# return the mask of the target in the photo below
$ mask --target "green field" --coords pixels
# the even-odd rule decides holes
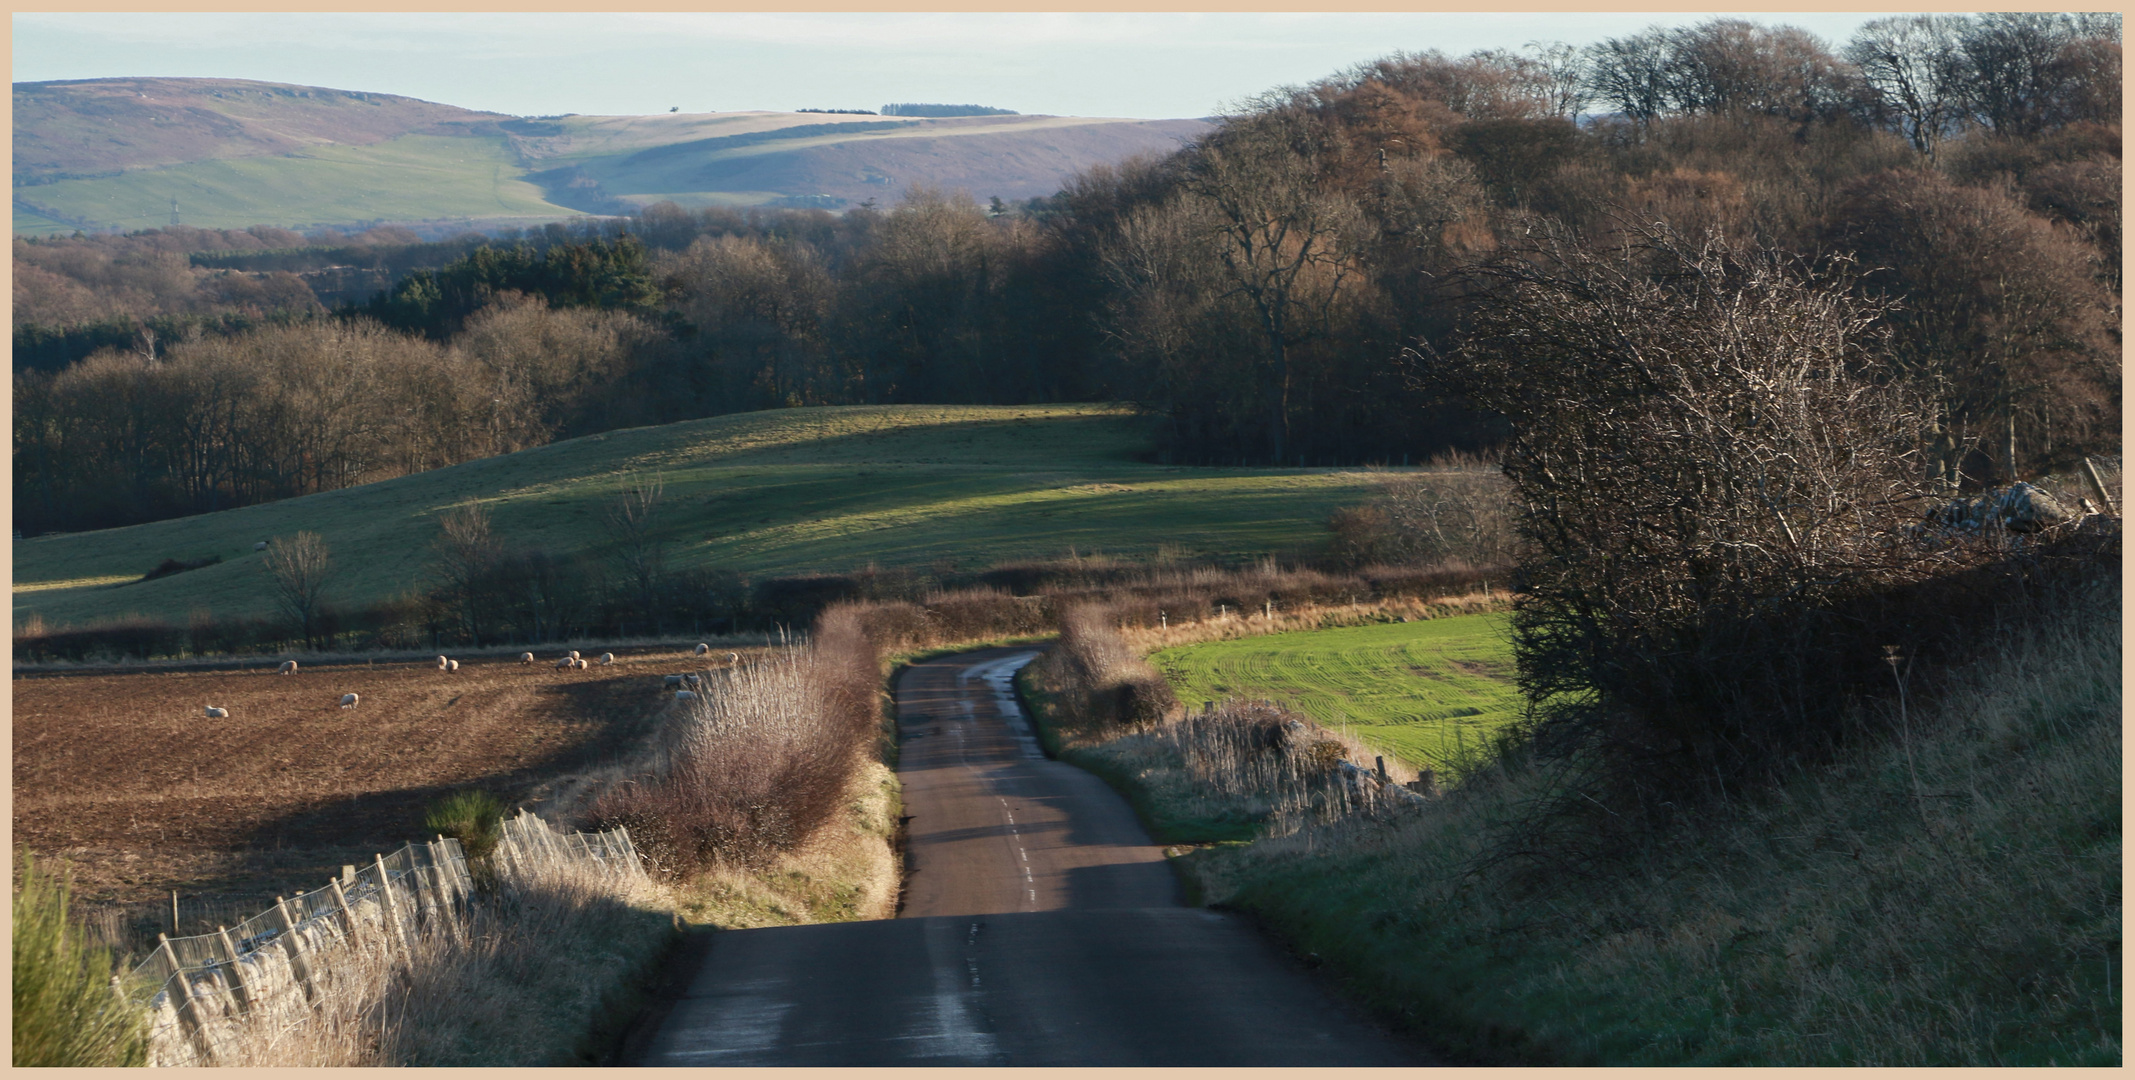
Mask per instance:
[[[1171,648],[1150,655],[1181,701],[1196,709],[1200,702],[1230,698],[1272,700],[1411,763],[1439,768],[1442,773],[1467,750],[1485,747],[1492,733],[1518,716],[1524,703],[1513,681],[1514,670],[1506,614],[1487,614],[1255,637]]]
[[[206,228],[242,228],[265,221],[286,224],[451,218],[537,217],[552,220],[577,216],[578,212],[546,202],[539,187],[518,178],[526,172],[499,138],[410,135],[370,145],[322,144],[295,154],[213,160],[16,189],[15,219],[17,232],[54,231],[37,211],[135,230],[167,224],[174,196],[185,224]]]
[[[1325,469],[1189,468],[1142,463],[1149,441],[1148,420],[1108,406],[882,406],[787,409],[611,432],[379,483],[207,515],[96,532],[32,538],[14,545],[15,618],[37,613],[52,627],[136,614],[182,621],[197,610],[223,617],[269,610],[257,541],[306,529],[323,535],[343,571],[329,598],[357,605],[405,591],[425,578],[437,512],[473,498],[489,507],[496,531],[514,545],[602,553],[602,507],[639,478],[664,482],[666,508],[660,526],[671,567],[720,567],[760,577],[954,561],[971,570],[999,561],[1095,554],[1145,558],[1158,552],[1237,557],[1312,549],[1327,541],[1327,515],[1377,487],[1373,473]],[[212,556],[222,563],[148,582],[120,583],[168,559]]]

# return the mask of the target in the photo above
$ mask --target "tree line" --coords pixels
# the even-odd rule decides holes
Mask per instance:
[[[2119,24],[2117,16],[1994,14],[1876,19],[1836,50],[1801,30],[1725,18],[1594,42],[1465,55],[1397,54],[1252,100],[1179,152],[1088,169],[1050,197],[984,206],[963,193],[911,189],[895,205],[846,211],[687,209],[667,204],[459,247],[362,305],[253,304],[282,325],[197,319],[179,335],[131,339],[57,373],[16,371],[17,522],[30,529],[81,528],[210,509],[375,479],[612,427],[792,405],[1129,400],[1157,418],[1159,459],[1181,463],[1317,465],[1396,462],[1502,442],[1505,415],[1414,357],[1456,342],[1501,299],[1501,279],[1469,272],[1550,229],[1595,252],[1622,246],[1653,224],[1762,251],[1847,260],[1846,292],[1872,307],[1879,377],[1922,389],[1922,449],[1943,479],[1993,481],[2117,444],[2119,418]],[[18,343],[26,288],[111,279],[28,305],[52,334],[121,312],[169,314],[171,264],[76,257],[17,241]],[[237,270],[233,237],[217,237],[212,272],[268,282],[290,262]]]

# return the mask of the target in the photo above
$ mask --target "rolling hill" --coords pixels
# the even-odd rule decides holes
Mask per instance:
[[[439,511],[472,499],[489,507],[496,531],[513,544],[599,553],[607,542],[600,520],[607,501],[639,479],[659,478],[666,493],[660,528],[672,567],[717,567],[763,577],[957,560],[970,569],[998,561],[1084,554],[1249,556],[1318,547],[1330,512],[1376,488],[1372,474],[1328,469],[1196,468],[1146,464],[1147,420],[1115,406],[867,406],[788,409],[610,432],[369,485],[211,514],[117,529],[19,540],[14,547],[15,617],[18,625],[34,612],[52,627],[136,614],[181,622],[197,610],[224,616],[266,612],[270,604],[255,542],[305,529],[322,534],[342,571],[333,593],[344,604],[383,599],[422,581]],[[151,581],[136,580],[164,560],[211,557],[222,562]]]
[[[1165,152],[1208,128],[1204,121],[1002,116],[931,119],[842,114],[765,112],[521,118],[382,94],[224,79],[134,78],[14,84],[14,230],[24,234],[100,228],[142,229],[168,223],[174,197],[183,223],[206,227],[356,225],[386,222],[530,223],[586,213],[617,213],[664,200],[688,206],[781,204],[840,208],[872,199],[887,204],[913,185],[966,189],[979,198],[1017,199],[1052,193],[1075,170],[1145,152]]]

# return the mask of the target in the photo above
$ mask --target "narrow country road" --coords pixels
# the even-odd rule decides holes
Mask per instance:
[[[1278,948],[1234,916],[1183,906],[1174,875],[1123,799],[1088,772],[1044,758],[1009,688],[1012,674],[1036,655],[1028,649],[989,649],[929,660],[909,667],[896,686],[905,806],[910,819],[905,904],[896,920],[721,932],[714,936],[702,967],[632,1063],[646,1065],[1334,1066],[1426,1064],[1423,1052],[1387,1035],[1334,1000]]]

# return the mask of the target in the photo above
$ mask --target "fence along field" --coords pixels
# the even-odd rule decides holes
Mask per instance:
[[[476,872],[455,839],[412,843],[359,869],[351,866],[321,889],[277,900],[275,906],[216,934],[161,939],[158,948],[132,972],[151,1013],[151,1065],[194,1066],[247,1063],[249,1045],[262,1031],[285,1030],[311,1021],[333,995],[361,991],[348,972],[383,954],[407,960],[424,935],[433,935],[470,916]],[[596,834],[556,832],[535,815],[504,819],[497,849],[485,862],[500,891],[522,886],[548,866],[574,862],[596,866],[603,875],[641,880],[645,875],[625,828]]]

